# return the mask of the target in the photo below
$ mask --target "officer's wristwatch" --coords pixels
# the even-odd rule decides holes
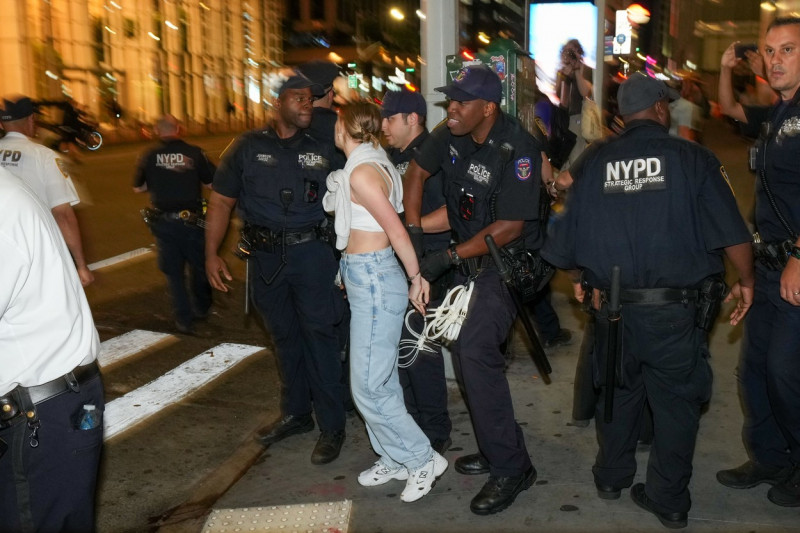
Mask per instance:
[[[457,266],[461,264],[463,260],[458,254],[456,250],[456,244],[451,244],[449,248],[449,250],[452,262],[453,265]]]
[[[791,250],[789,255],[794,258],[800,260],[800,247],[796,246],[793,246]]]

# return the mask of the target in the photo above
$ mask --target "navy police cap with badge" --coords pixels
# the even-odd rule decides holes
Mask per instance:
[[[415,113],[422,117],[427,116],[427,108],[425,100],[419,93],[404,88],[399,91],[387,91],[384,97],[381,107],[381,117],[388,118],[396,114],[401,113],[408,114]]]
[[[0,121],[13,121],[28,117],[35,112],[35,105],[29,97],[21,96],[8,96],[3,99],[2,105],[2,109],[0,112]]]
[[[314,82],[302,75],[293,75],[284,81],[280,87],[278,91],[278,96],[282,95],[286,90],[295,89],[303,89],[311,87],[314,85]]]
[[[463,102],[481,99],[490,102],[500,103],[502,98],[502,85],[501,81],[495,72],[485,65],[473,65],[461,69],[447,86],[434,88],[434,90],[443,93],[452,100]]]
[[[315,97],[319,97],[323,96],[329,92],[333,85],[334,80],[339,76],[339,67],[335,64],[329,61],[317,60],[313,60],[299,66],[295,69],[299,74],[308,78],[313,82],[312,92]]]
[[[627,79],[619,88],[617,98],[619,111],[622,116],[630,115],[646,109],[652,106],[657,102],[666,98],[671,102],[676,100],[681,97],[678,92],[673,89],[668,87],[664,82],[651,77],[641,72],[636,72]]]

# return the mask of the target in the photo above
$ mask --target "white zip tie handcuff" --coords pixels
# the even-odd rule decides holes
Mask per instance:
[[[465,284],[457,286],[449,290],[442,302],[438,307],[427,312],[422,332],[418,334],[410,327],[409,318],[416,311],[412,309],[405,316],[406,328],[416,340],[408,339],[400,342],[398,367],[407,368],[413,364],[420,352],[435,353],[435,349],[427,342],[440,343],[452,343],[458,338],[462,325],[466,319],[468,307],[474,287],[474,281],[470,278]]]

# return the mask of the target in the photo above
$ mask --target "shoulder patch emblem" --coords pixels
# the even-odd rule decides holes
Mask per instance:
[[[731,184],[728,176],[724,167],[721,164],[720,169],[720,173],[722,177],[725,181],[729,187],[731,191],[731,193],[735,195],[733,188]]]
[[[516,176],[519,181],[527,181],[532,174],[532,165],[530,157],[524,157],[516,160],[515,166]]]
[[[60,158],[56,158],[56,162],[57,166],[65,179],[69,179],[70,177],[68,170],[66,161]]]

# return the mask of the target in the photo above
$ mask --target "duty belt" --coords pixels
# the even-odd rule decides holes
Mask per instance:
[[[621,289],[620,294],[620,303],[635,304],[651,304],[686,303],[697,300],[699,296],[699,291],[695,289],[654,288],[653,288],[647,289]],[[602,290],[601,293],[604,301],[608,301],[608,290]]]
[[[79,392],[81,385],[101,375],[96,360],[88,364],[77,367],[70,372],[55,379],[40,385],[29,387],[19,386],[5,395],[0,397],[0,423],[6,423],[24,412],[24,402],[20,399],[26,395],[31,404],[35,405],[51,399],[69,391]]]
[[[176,212],[171,212],[161,211],[161,217],[166,220],[177,221],[177,220],[186,221],[190,221],[193,219],[201,218],[202,216],[190,210],[183,210]]]
[[[462,275],[469,277],[474,276],[492,264],[491,256],[487,255],[483,255],[483,256],[464,258],[457,268]]]
[[[251,240],[251,243],[256,250],[262,250],[271,251],[276,247],[282,245],[284,237],[286,246],[296,245],[319,239],[318,229],[314,228],[305,231],[289,232],[280,231],[275,233],[269,229],[264,227],[251,225],[245,228],[245,232]]]

